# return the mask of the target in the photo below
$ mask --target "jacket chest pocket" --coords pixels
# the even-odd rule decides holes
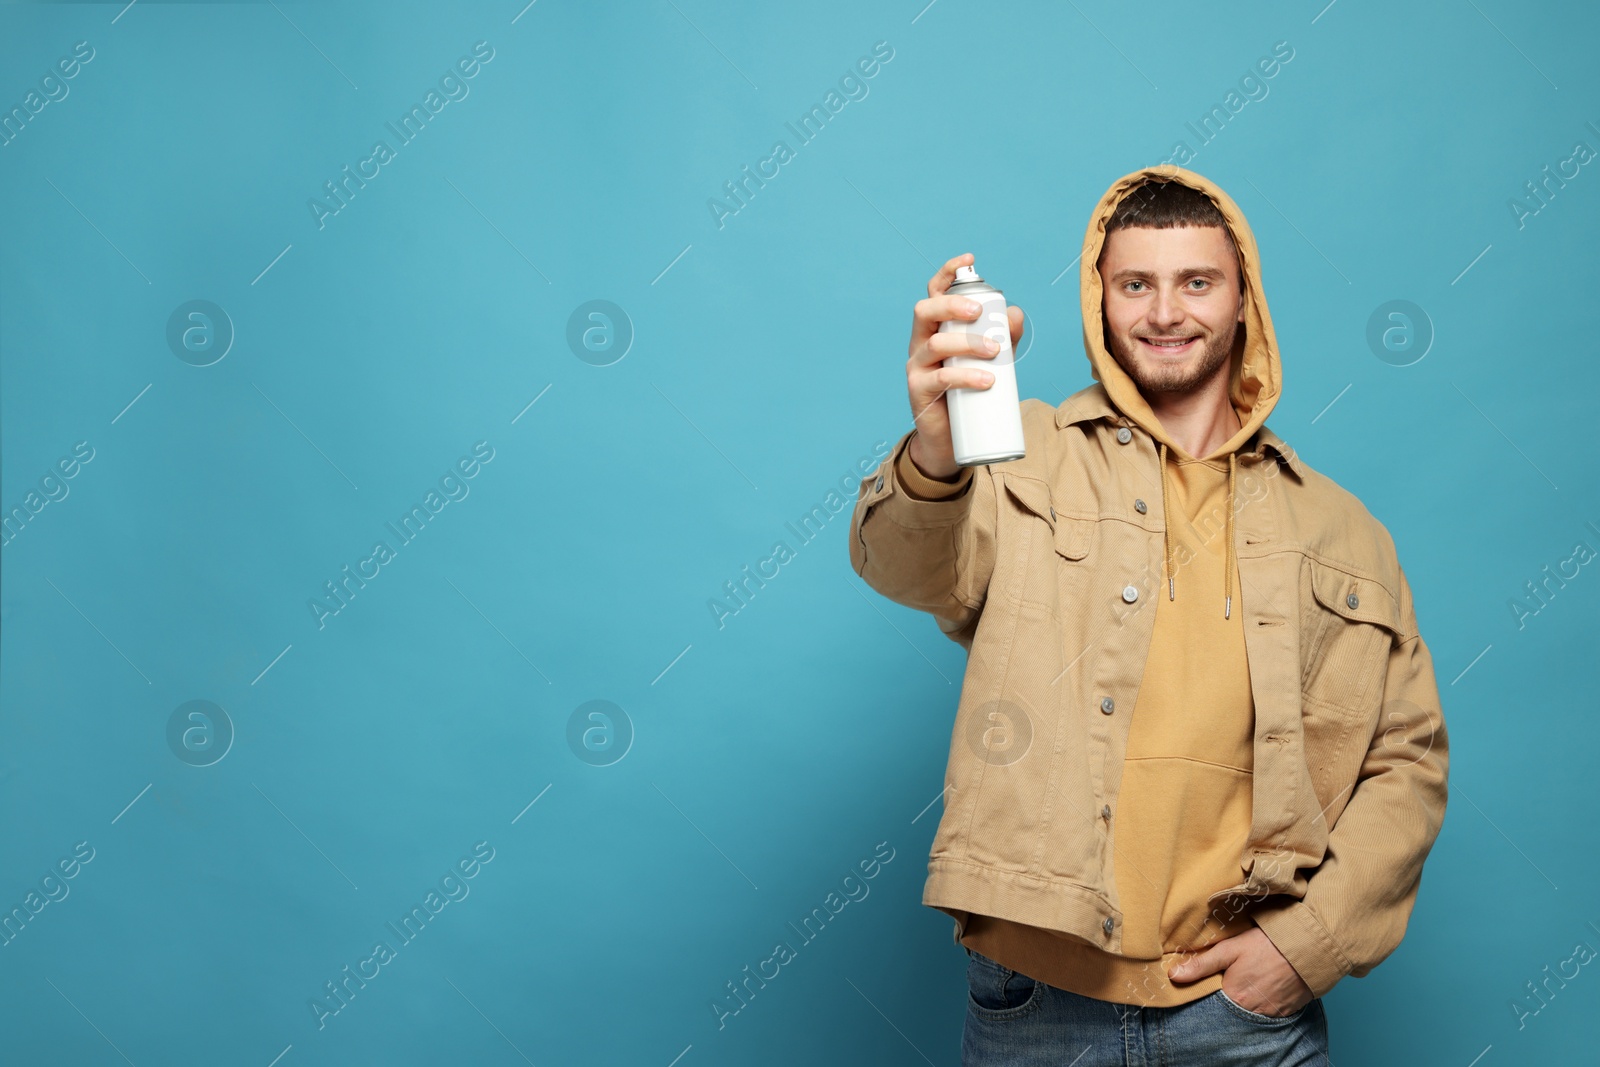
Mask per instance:
[[[1401,629],[1394,597],[1379,583],[1307,557],[1302,582],[1302,683],[1304,696],[1327,705],[1359,712],[1370,710],[1377,701],[1386,672],[1388,654]]]
[[[1009,508],[1003,521],[1008,527],[999,539],[1003,558],[997,566],[999,583],[1016,603],[1057,613],[1064,603],[1083,592],[1086,562],[1094,537],[1096,520],[1060,514],[1053,504],[1050,486],[1043,481],[1007,473],[1002,476]]]

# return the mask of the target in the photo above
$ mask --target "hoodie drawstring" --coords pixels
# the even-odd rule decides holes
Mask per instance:
[[[1175,575],[1171,566],[1171,539],[1172,513],[1170,508],[1167,487],[1166,442],[1159,442],[1159,464],[1161,476],[1162,500],[1164,523],[1164,545],[1163,570],[1166,574],[1169,587],[1169,600],[1175,599]]]
[[[1236,461],[1236,453],[1230,452],[1228,456],[1228,482],[1225,505],[1227,514],[1226,525],[1225,573],[1224,577],[1225,591],[1225,619],[1231,618],[1231,589],[1233,577],[1234,555],[1234,531],[1233,527],[1234,511],[1233,507]]]
[[[1231,591],[1235,561],[1233,538],[1234,496],[1236,464],[1236,454],[1231,451],[1228,455],[1228,480],[1226,497],[1224,597],[1224,619],[1231,618]],[[1159,464],[1161,473],[1162,503],[1164,522],[1164,546],[1163,569],[1167,576],[1169,591],[1169,600],[1175,600],[1175,570],[1172,565],[1172,548],[1171,539],[1172,515],[1167,485],[1166,442],[1159,442]]]

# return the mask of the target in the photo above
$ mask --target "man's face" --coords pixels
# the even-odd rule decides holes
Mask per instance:
[[[1243,299],[1236,252],[1225,228],[1217,226],[1188,226],[1165,229],[1138,227],[1119,229],[1109,234],[1098,263],[1103,285],[1106,335],[1113,356],[1145,395],[1191,393],[1216,375],[1225,373],[1238,325],[1244,320]]]

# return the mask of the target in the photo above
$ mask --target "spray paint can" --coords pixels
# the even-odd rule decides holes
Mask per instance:
[[[946,393],[955,461],[962,467],[1020,459],[1026,456],[1009,324],[1003,292],[985,283],[972,266],[960,266],[947,292],[979,303],[982,309],[975,320],[943,320],[939,331],[978,334],[998,342],[1001,350],[992,358],[953,356],[943,361],[943,366],[989,370],[995,378],[987,389],[949,388]]]

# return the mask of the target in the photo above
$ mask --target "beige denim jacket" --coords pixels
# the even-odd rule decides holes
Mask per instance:
[[[1365,975],[1400,944],[1447,802],[1447,738],[1431,656],[1419,632],[1411,592],[1387,529],[1351,494],[1308,466],[1262,421],[1282,383],[1254,240],[1235,204],[1205,178],[1169,165],[1130,174],[1109,190],[1091,223],[1083,258],[1085,342],[1097,381],[1054,407],[1034,398],[1022,401],[1026,458],[967,469],[958,495],[934,500],[911,497],[894,473],[911,432],[859,487],[848,549],[853,570],[884,597],[934,616],[941,631],[970,654],[951,735],[943,811],[932,846],[922,903],[948,912],[994,915],[1068,935],[1118,954],[1122,931],[1110,846],[1126,742],[1152,632],[1155,601],[1170,575],[1158,461],[1165,437],[1145,406],[1102,342],[1097,261],[1109,210],[1143,176],[1157,174],[1205,189],[1223,209],[1241,255],[1249,298],[1248,337],[1233,361],[1233,397],[1247,420],[1238,449],[1232,540],[1242,594],[1248,668],[1256,715],[1251,834],[1239,857],[1240,881],[1211,895],[1215,907],[1244,907],[1318,997],[1346,974]]]

